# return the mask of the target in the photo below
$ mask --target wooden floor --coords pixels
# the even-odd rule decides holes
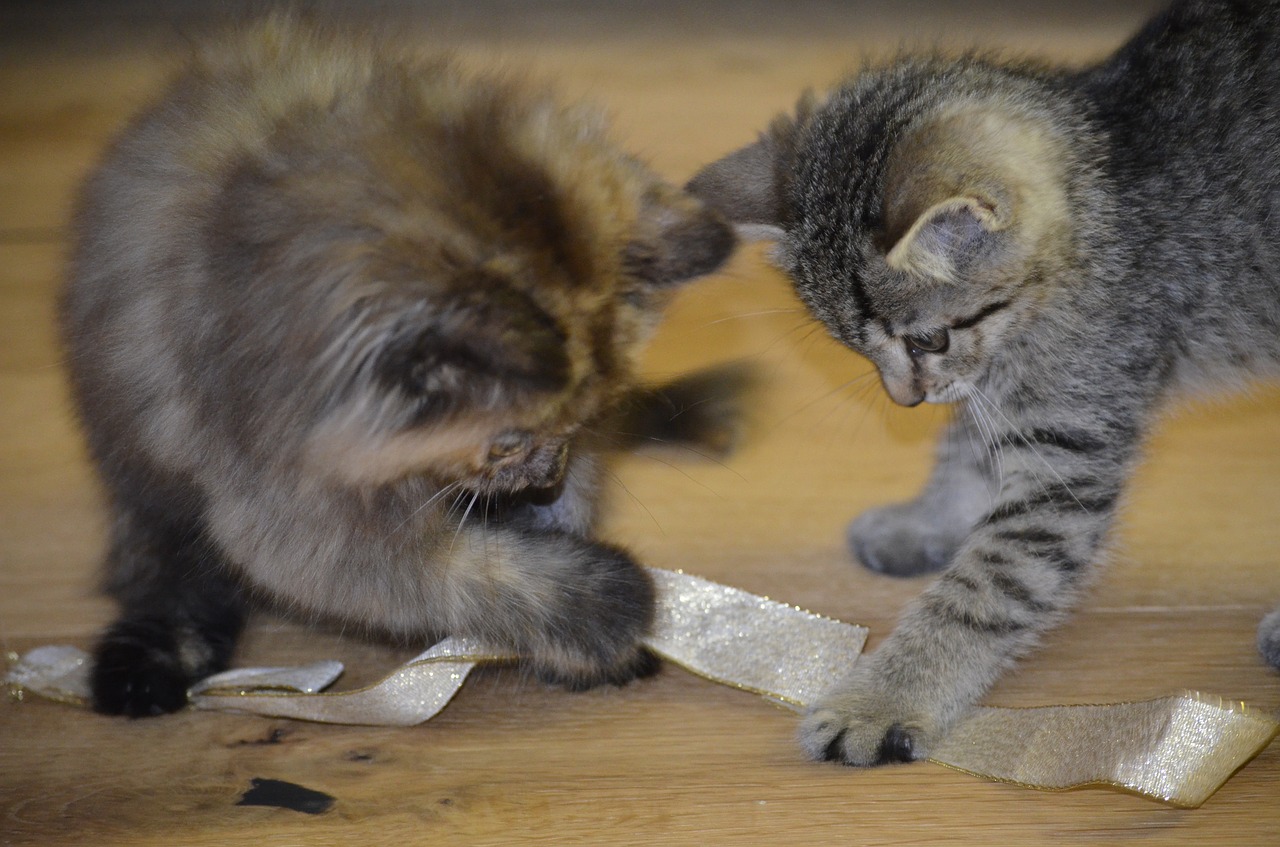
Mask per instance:
[[[0,702],[0,845],[471,844],[1276,844],[1280,839],[1280,743],[1263,752],[1200,810],[1180,812],[1134,796],[1097,790],[1048,795],[985,782],[929,764],[860,771],[805,762],[793,741],[796,717],[746,693],[715,686],[673,668],[648,682],[578,695],[545,690],[511,669],[481,673],[437,720],[413,729],[350,728],[204,713],[131,723],[37,700]],[[852,563],[841,541],[844,522],[869,505],[907,496],[921,483],[942,411],[891,409],[856,357],[838,348],[805,320],[783,281],[749,248],[721,276],[686,291],[652,349],[647,368],[656,377],[731,359],[753,359],[767,376],[747,446],[727,464],[643,455],[618,461],[605,533],[652,565],[689,571],[871,627],[873,647],[923,581],[877,577]],[[17,652],[45,643],[89,644],[112,610],[94,591],[104,527],[99,500],[68,410],[51,320],[71,188],[117,123],[157,88],[168,51],[205,25],[200,3],[6,3],[0,14],[0,648]],[[524,64],[613,109],[621,138],[676,181],[743,142],[806,86],[825,86],[866,58],[920,43],[983,44],[1073,61],[1100,56],[1140,22],[1152,4],[1055,2],[880,3],[458,2],[432,4],[370,3],[391,27],[429,44],[451,45],[469,60]],[[1261,662],[1254,649],[1255,624],[1280,598],[1280,393],[1266,387],[1247,397],[1177,410],[1158,431],[1129,499],[1114,559],[1077,616],[988,695],[991,704],[1026,705],[1146,698],[1191,688],[1278,709],[1280,676]],[[355,665],[344,685],[371,680],[406,655],[265,619],[254,625],[238,662],[261,665],[335,657]],[[291,781],[337,798],[324,815],[236,804],[255,777]]]

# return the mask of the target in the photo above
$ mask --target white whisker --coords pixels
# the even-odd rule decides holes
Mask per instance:
[[[480,495],[479,491],[473,493],[471,498],[460,520],[450,545],[450,551],[452,551],[459,535],[464,527],[469,516],[476,502]]]
[[[733,320],[777,314],[802,314],[803,310],[795,308],[777,308],[743,313],[724,317],[705,323],[704,327],[711,326]]]
[[[661,534],[665,535],[665,530],[649,508],[628,488],[614,472],[606,467],[604,470],[605,474],[616,484],[639,506],[647,513]]]
[[[978,394],[978,389],[971,387],[965,392],[970,402],[965,404],[979,432],[988,460],[996,468],[996,495],[1004,488],[1004,470],[1003,453],[997,438],[997,431],[989,411],[985,410],[990,401],[983,402],[986,398]]]
[[[853,386],[860,382],[876,376],[876,371],[872,370],[861,373],[821,395],[803,404],[797,409],[780,420],[777,424],[783,424],[798,416],[812,407]]]
[[[393,529],[394,533],[399,530],[434,502],[452,490],[456,489],[462,485],[460,481],[449,484],[433,495],[421,504]]]
[[[1025,437],[1011,420],[1001,411],[997,405],[974,385],[972,389],[975,397],[980,397],[984,404],[985,408],[999,416],[1011,430],[1012,434],[1016,436],[1044,466],[1063,487],[1081,509],[1088,511],[1055,468],[1043,455],[1030,440]]]

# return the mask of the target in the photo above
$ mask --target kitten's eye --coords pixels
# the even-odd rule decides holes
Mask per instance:
[[[526,452],[532,440],[532,433],[522,430],[512,430],[499,435],[491,442],[488,459],[492,461],[497,461]]]
[[[903,337],[908,353],[914,357],[924,353],[933,353],[938,354],[946,352],[949,347],[949,331],[945,328],[940,328],[924,334],[910,334]]]

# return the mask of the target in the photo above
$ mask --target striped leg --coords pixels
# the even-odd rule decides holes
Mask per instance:
[[[923,758],[934,743],[1042,633],[1062,619],[1096,557],[1113,517],[1135,438],[1101,421],[1091,429],[1065,429],[1046,424],[992,432],[988,443],[1003,445],[1004,482],[997,501],[960,547],[950,568],[907,609],[898,627],[876,652],[859,660],[852,674],[825,697],[805,719],[800,741],[811,756],[860,766]]]

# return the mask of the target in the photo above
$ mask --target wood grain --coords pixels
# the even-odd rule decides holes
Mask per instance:
[[[129,723],[38,700],[0,702],[0,845],[41,845],[428,844],[921,844],[1273,844],[1280,829],[1280,745],[1267,749],[1200,810],[1182,812],[1109,790],[1042,794],[976,780],[929,764],[861,772],[805,762],[794,743],[795,716],[746,694],[715,686],[675,669],[632,686],[577,695],[545,690],[514,667],[481,672],[435,722],[408,730],[323,726],[203,712]],[[605,533],[656,566],[682,569],[872,627],[871,647],[889,632],[898,609],[926,583],[875,576],[852,564],[841,541],[846,520],[867,506],[910,495],[923,479],[942,412],[891,408],[864,362],[824,339],[756,248],[747,248],[720,276],[689,289],[676,304],[646,363],[654,377],[731,359],[753,360],[765,376],[746,445],[727,463],[655,452],[618,461]],[[70,192],[114,127],[155,89],[174,45],[204,24],[199,4],[14,4],[0,22],[0,648],[14,652],[52,641],[88,645],[112,609],[94,590],[103,531],[102,509],[67,403],[52,326]],[[504,60],[559,80],[563,89],[602,101],[615,113],[620,137],[675,180],[742,143],[807,85],[825,86],[865,57],[940,38],[1080,60],[1101,55],[1144,17],[1152,3],[797,4],[555,3],[485,3],[380,3],[389,21],[424,42],[453,45],[466,61]],[[1161,424],[1131,491],[1112,558],[1079,613],[986,699],[997,706],[1136,699],[1192,688],[1277,709],[1280,679],[1254,652],[1255,623],[1280,599],[1280,390],[1260,387],[1249,396],[1182,408]],[[338,657],[354,668],[343,685],[370,681],[411,653],[263,618],[253,625],[238,661],[254,665]],[[235,804],[256,777],[290,781],[337,798],[323,815]]]

